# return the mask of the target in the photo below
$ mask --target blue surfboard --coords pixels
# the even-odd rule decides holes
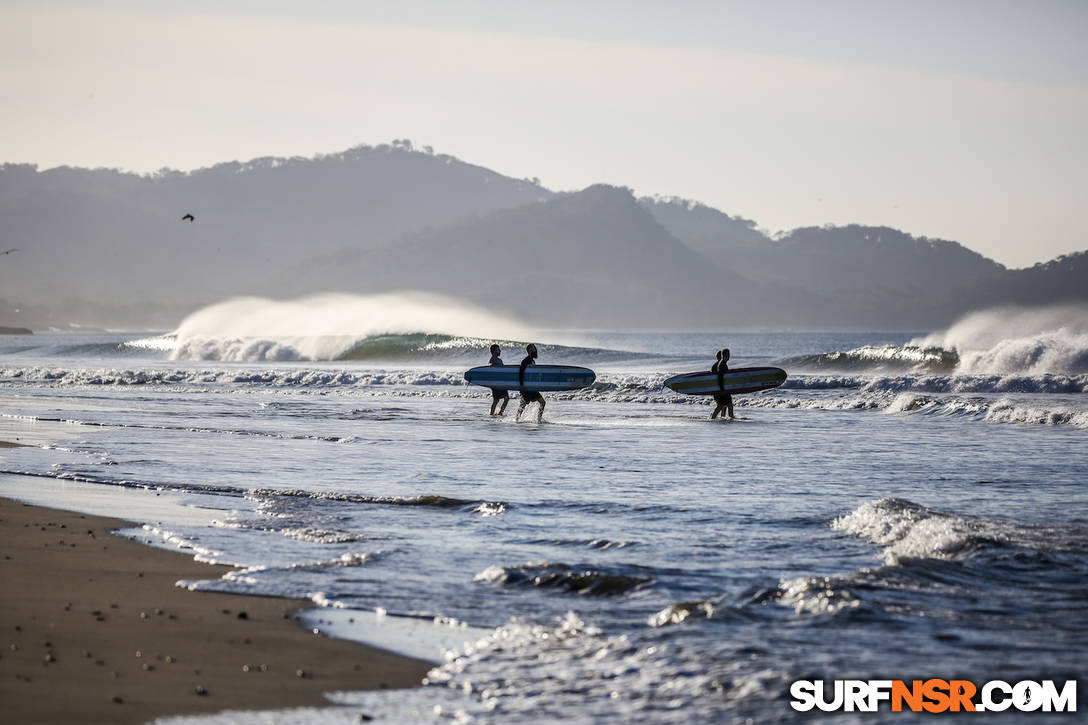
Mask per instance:
[[[519,366],[505,365],[503,366],[484,366],[473,368],[464,373],[464,378],[468,383],[501,390],[519,390],[545,392],[552,391],[568,391],[587,387],[595,381],[595,373],[587,368],[564,365],[533,365],[526,368],[524,378],[525,382],[524,386],[519,385]]]

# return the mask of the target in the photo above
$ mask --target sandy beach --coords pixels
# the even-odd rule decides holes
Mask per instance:
[[[0,633],[0,694],[5,721],[25,723],[142,723],[159,716],[239,709],[268,709],[329,704],[325,692],[410,687],[418,685],[432,664],[360,645],[316,635],[300,626],[291,615],[309,605],[307,601],[192,592],[175,585],[178,580],[218,577],[228,568],[202,564],[185,555],[147,547],[109,532],[134,525],[126,521],[36,507],[0,498]]]

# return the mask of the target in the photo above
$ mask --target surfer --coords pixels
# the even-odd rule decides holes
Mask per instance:
[[[724,373],[728,372],[728,360],[730,356],[730,349],[722,349],[717,352],[717,359],[711,368],[711,373],[717,374],[718,380],[719,392],[713,394],[716,405],[710,419],[714,419],[721,415],[727,413],[730,419],[735,418],[734,413],[733,401],[731,394],[724,392]]]
[[[502,416],[509,401],[509,394],[507,390],[503,390],[491,388],[493,399],[489,415],[496,416],[496,406],[501,402],[497,415]],[[497,344],[491,344],[490,349],[491,357],[489,361],[489,365],[494,367],[501,366],[504,364],[500,356],[501,350]]]
[[[535,391],[520,390],[521,402],[515,418],[515,421],[519,420],[522,413],[526,406],[532,403],[539,403],[537,422],[541,422],[545,406],[545,400],[539,392]],[[527,354],[520,364],[519,369],[519,387],[524,387],[525,370],[529,365],[534,365],[538,354],[535,344],[529,343],[526,347]]]

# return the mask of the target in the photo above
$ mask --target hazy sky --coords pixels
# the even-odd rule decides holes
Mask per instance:
[[[403,138],[519,178],[536,176],[551,189],[577,189],[599,181],[629,186],[639,194],[681,195],[754,220],[770,231],[823,223],[887,224],[916,234],[953,239],[1011,266],[1023,266],[1088,247],[1088,2],[929,1],[695,2],[440,1],[371,3],[342,1],[24,2],[0,0],[0,160],[152,170],[165,166],[188,169],[223,161],[273,155],[307,155]]]

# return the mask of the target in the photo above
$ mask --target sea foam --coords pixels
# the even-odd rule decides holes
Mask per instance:
[[[956,371],[961,374],[1021,374],[1034,375],[1047,373],[1078,374],[1088,373],[1088,306],[1082,304],[1032,308],[1003,307],[985,310],[967,315],[947,330],[912,342],[923,347],[936,347],[958,351],[959,361]]]

